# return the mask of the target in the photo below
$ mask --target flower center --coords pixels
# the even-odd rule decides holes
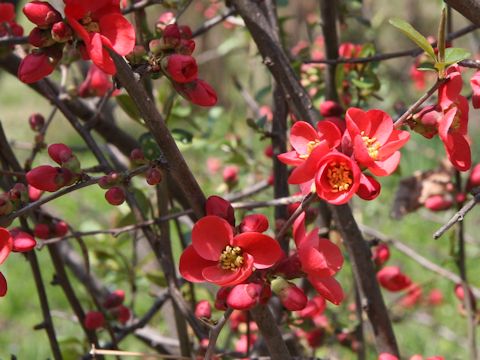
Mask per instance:
[[[90,13],[87,13],[80,21],[84,28],[89,32],[100,32],[100,28],[98,22],[93,21],[93,20],[90,15]]]
[[[378,150],[381,146],[377,139],[375,137],[371,138],[365,135],[364,131],[361,132],[362,139],[366,147],[370,157],[374,160],[377,160],[379,151]]]
[[[242,255],[242,250],[239,246],[235,247],[227,246],[221,253],[219,261],[222,268],[227,270],[229,269],[233,271],[241,267],[244,263],[244,259]]]
[[[315,149],[314,148],[320,144],[320,141],[317,139],[313,141],[309,141],[307,144],[307,150],[306,154],[299,155],[300,158],[305,160],[306,159],[310,156],[311,152]]]
[[[353,182],[352,177],[352,173],[350,169],[345,162],[332,162],[327,170],[327,176],[329,184],[332,188],[332,192],[337,192],[344,191],[348,190]]]

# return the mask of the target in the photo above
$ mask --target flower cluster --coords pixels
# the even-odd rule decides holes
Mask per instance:
[[[0,226],[0,265],[4,263],[9,256],[11,252],[27,252],[31,250],[36,246],[36,242],[32,235],[19,229],[20,228],[15,228],[10,231]],[[0,271],[0,297],[6,296],[7,291],[7,282],[5,277]]]
[[[23,59],[18,70],[18,75],[21,81],[28,83],[33,83],[49,75],[62,58],[64,48],[67,44],[70,46],[77,45],[84,59],[91,59],[95,65],[107,74],[116,74],[116,69],[108,50],[112,50],[123,56],[131,52],[135,44],[135,32],[133,27],[121,13],[119,0],[86,1],[74,0],[65,0],[65,19],[50,3],[43,1],[31,1],[24,6],[23,11],[27,18],[36,25],[29,34],[29,43],[37,48]]]
[[[0,3],[0,38],[10,35],[15,36],[23,36],[23,29],[20,25],[15,22],[15,9],[13,3]],[[1,53],[2,48],[0,52]]]
[[[150,54],[148,59],[152,72],[164,74],[172,83],[176,91],[186,99],[196,105],[209,107],[215,105],[217,101],[217,96],[215,90],[206,82],[198,78],[198,67],[195,59],[192,55],[195,48],[195,43],[192,37],[192,32],[189,26],[180,26],[176,24],[164,24],[165,19],[161,17],[156,27],[159,38],[151,40],[149,44]]]
[[[307,305],[308,299],[301,288],[290,280],[306,277],[321,296],[335,304],[339,304],[343,299],[343,293],[340,284],[332,277],[343,265],[343,257],[338,247],[326,239],[319,238],[316,228],[307,234],[305,230],[304,212],[294,225],[294,237],[298,249],[286,257],[277,242],[269,236],[263,233],[268,230],[268,220],[264,215],[254,214],[246,216],[236,228],[233,209],[228,202],[217,196],[212,196],[207,200],[206,209],[207,215],[197,222],[192,231],[192,244],[185,249],[180,258],[179,268],[182,276],[190,282],[209,282],[221,286],[216,297],[215,307],[221,311],[229,307],[240,310],[246,310],[258,304],[266,303],[274,292],[287,310],[294,311],[302,310]]]
[[[451,66],[447,71],[448,77],[448,81],[440,86],[438,92],[438,100],[437,104],[425,107],[411,118],[408,125],[415,131],[427,138],[431,138],[438,135],[442,141],[448,158],[455,168],[460,171],[467,171],[471,166],[471,157],[470,142],[468,136],[468,127],[469,109],[468,100],[460,94],[463,84],[459,66]]]
[[[319,197],[332,204],[338,205],[348,202],[355,193],[363,199],[371,200],[378,196],[380,189],[380,185],[373,176],[362,173],[367,171],[376,176],[386,176],[392,174],[398,166],[401,154],[398,150],[408,141],[410,134],[406,131],[395,129],[391,118],[384,112],[380,110],[372,110],[366,111],[356,108],[349,108],[346,113],[346,125],[340,120],[326,120],[318,122],[316,129],[306,122],[298,121],[292,126],[290,134],[290,142],[294,150],[278,156],[279,160],[289,165],[295,166],[288,180],[289,184],[299,184],[303,194],[316,192]]]

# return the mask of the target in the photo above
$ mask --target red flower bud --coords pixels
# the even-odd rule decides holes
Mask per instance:
[[[105,193],[105,197],[106,201],[112,205],[116,206],[120,205],[125,201],[126,197],[125,191],[122,187],[115,186],[111,188]]]
[[[175,14],[172,12],[168,11],[161,14],[155,24],[157,30],[162,31],[164,30],[167,25],[174,21],[175,17]]]
[[[234,286],[230,292],[227,297],[227,302],[228,306],[234,309],[241,310],[246,310],[250,309],[256,305],[265,302],[271,295],[271,291],[269,287],[256,283],[249,283],[247,284],[241,284]]]
[[[8,198],[12,201],[22,201],[27,202],[28,200],[27,186],[25,184],[21,183],[17,183],[9,190],[8,194]]]
[[[111,312],[121,324],[126,324],[131,317],[131,312],[129,308],[123,305],[120,306],[111,310]]]
[[[181,25],[183,26],[179,26],[179,28],[180,34],[182,39],[191,39],[192,37],[192,32],[191,28],[187,25]]]
[[[43,191],[34,187],[30,185],[28,185],[28,194],[30,201],[36,201],[40,198],[43,193]]]
[[[313,348],[316,348],[322,345],[324,339],[325,333],[324,329],[320,328],[319,328],[312,330],[305,333],[305,336],[309,346]]]
[[[240,232],[258,232],[262,233],[268,230],[269,222],[268,224],[268,219],[265,215],[261,214],[252,214],[244,217],[242,221],[239,226]]]
[[[235,221],[234,210],[230,203],[226,200],[218,196],[213,195],[208,198],[206,202],[205,209],[206,215],[213,215],[218,216],[226,220],[230,225],[235,226]]]
[[[10,233],[6,228],[0,227],[0,264],[2,264],[8,257],[13,248],[13,239]]]
[[[217,96],[215,91],[209,84],[199,78],[193,81],[188,83],[173,83],[174,87],[178,93],[186,99],[194,104],[201,106],[210,107],[217,103]]]
[[[434,105],[425,107],[419,112],[413,116],[413,122],[409,122],[409,126],[416,132],[429,139],[433,138],[438,132],[437,124],[444,116],[443,112],[437,106]]]
[[[72,29],[69,25],[62,21],[61,21],[54,24],[53,25],[51,31],[51,35],[53,39],[57,42],[62,43],[66,42],[72,39],[73,33]]]
[[[114,186],[118,184],[122,181],[123,181],[123,177],[120,173],[112,172],[100,178],[98,184],[102,189],[109,189]]]
[[[360,179],[360,183],[359,187],[357,191],[357,195],[361,198],[365,200],[372,200],[376,198],[380,194],[381,186],[380,184],[373,176],[361,174]]]
[[[373,251],[372,258],[376,265],[379,267],[386,263],[390,257],[390,253],[388,245],[385,243],[380,243],[379,245],[375,247]]]
[[[474,166],[470,172],[467,184],[467,191],[469,191],[475,187],[480,186],[480,164],[478,164]]]
[[[159,184],[162,180],[162,174],[161,170],[156,167],[151,167],[153,168],[148,169],[146,175],[146,180],[148,184],[153,186],[154,185]]]
[[[178,45],[180,44],[181,35],[180,30],[177,24],[171,24],[166,26],[163,32],[163,41],[166,47],[169,48],[174,48]]]
[[[120,306],[124,301],[125,297],[125,293],[124,291],[119,289],[120,290],[116,290],[113,292],[108,294],[103,304],[104,307],[108,309],[114,308]]]
[[[40,239],[49,239],[51,235],[50,228],[47,224],[40,223],[35,225],[34,232],[35,237],[36,237]]]
[[[68,233],[69,229],[68,224],[64,221],[60,221],[55,224],[55,236],[59,237],[63,237],[64,236]]]
[[[211,306],[208,300],[202,300],[197,303],[195,309],[195,316],[198,318],[205,318],[210,319],[212,314],[212,311]]]
[[[162,67],[166,74],[174,81],[178,83],[189,83],[198,78],[198,68],[197,64],[195,60],[192,56],[184,55],[174,54],[164,58],[162,61]]]
[[[69,160],[73,155],[71,148],[66,145],[62,143],[57,143],[59,144],[51,144],[48,148],[48,153],[51,159],[60,165],[61,165]]]
[[[218,310],[227,310],[228,306],[226,301],[229,293],[230,293],[231,289],[231,287],[221,287],[217,292],[214,307]]]
[[[176,51],[179,54],[186,55],[190,55],[194,52],[195,48],[195,42],[192,40],[181,39],[180,43],[181,44],[177,46]]]
[[[239,168],[235,165],[229,165],[231,166],[226,166],[223,171],[223,179],[225,183],[230,184],[234,184],[239,181],[238,180],[238,176]]]
[[[11,235],[13,239],[13,244],[12,251],[17,252],[26,252],[32,250],[36,245],[36,241],[33,236],[28,233],[24,232],[17,228],[11,230]]]
[[[55,40],[51,38],[51,32],[48,30],[41,29],[38,27],[34,27],[31,31],[28,36],[28,42],[32,45],[39,48],[48,47],[54,44],[55,44]]]
[[[102,313],[97,311],[89,311],[86,315],[84,321],[84,327],[90,330],[94,330],[98,328],[103,327],[105,322],[105,319]]]
[[[400,291],[405,289],[411,285],[411,281],[409,277],[402,273],[399,267],[395,266],[387,266],[380,270],[377,274],[377,279],[382,287],[390,291],[395,292]]]
[[[282,259],[275,268],[275,273],[281,275],[286,279],[294,279],[302,276],[303,272],[302,269],[302,265],[297,252],[287,258]]]
[[[426,200],[424,204],[425,207],[432,211],[440,211],[448,209],[453,205],[453,201],[452,200],[447,198],[442,195],[433,195],[426,199]]]
[[[23,12],[30,21],[39,27],[43,28],[47,28],[51,25],[57,22],[62,20],[61,14],[47,2],[39,1],[32,1],[24,5]]]
[[[35,114],[30,115],[29,119],[28,119],[30,127],[33,131],[39,131],[43,128],[45,124],[45,120],[43,116],[42,115],[38,113],[33,113]]]
[[[295,284],[287,281],[280,277],[278,277],[272,281],[271,286],[272,291],[278,296],[283,305],[287,310],[294,311],[298,311],[303,309],[306,307],[308,300],[302,289],[298,288]]]
[[[130,154],[130,159],[134,164],[138,165],[146,163],[145,157],[143,152],[141,149],[137,148],[136,148],[132,150]]]
[[[7,291],[7,283],[6,279],[2,273],[0,271],[0,297],[4,297],[6,295]]]
[[[72,179],[74,179],[73,174],[68,170],[57,167],[53,167],[48,165],[43,165],[35,168],[29,171],[26,175],[27,182],[31,185],[40,190],[52,192],[56,191],[64,186],[71,184]]]
[[[320,112],[323,117],[340,117],[344,114],[344,109],[336,102],[335,101],[327,100],[320,105]]]
[[[24,58],[22,60],[18,69],[18,76],[21,81],[25,83],[33,83],[39,81],[53,72],[54,68],[53,62],[45,52],[34,52],[36,53],[31,53]]]

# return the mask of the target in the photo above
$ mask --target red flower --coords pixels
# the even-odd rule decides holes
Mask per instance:
[[[116,73],[116,69],[112,59],[105,47],[113,50],[120,55],[124,56],[131,52],[135,45],[135,32],[133,27],[121,13],[119,4],[119,0],[64,0],[65,4],[65,11],[66,19],[85,44],[88,55],[93,62],[102,70],[107,73],[112,75]]]
[[[105,320],[104,316],[101,312],[95,311],[89,311],[86,315],[84,319],[84,327],[90,330],[94,330],[96,329],[104,326]]]
[[[164,70],[169,77],[174,81],[178,83],[186,83],[194,81],[198,76],[198,68],[197,64],[195,60],[192,56],[176,54],[174,54],[164,58],[162,63]]]
[[[382,287],[390,291],[395,292],[400,291],[405,289],[411,285],[411,281],[409,277],[402,273],[399,267],[395,266],[387,266],[380,270],[377,274],[377,279]]]
[[[304,183],[313,179],[318,168],[319,161],[332,149],[340,145],[341,139],[341,133],[337,126],[328,121],[322,121],[318,122],[316,131],[308,122],[298,121],[292,127],[290,133],[290,142],[294,150],[289,152],[278,155],[278,159],[288,165],[296,166],[288,180],[289,184],[297,184]]]
[[[186,280],[193,282],[200,282],[207,281],[222,286],[236,285],[246,280],[252,273],[254,269],[263,269],[271,267],[282,257],[282,251],[275,240],[264,234],[253,232],[247,232],[234,236],[232,228],[228,222],[218,216],[206,216],[196,223],[192,231],[192,244],[185,249],[180,258],[179,271]]]
[[[7,283],[6,279],[2,273],[1,271],[0,274],[0,297],[2,297],[6,295],[7,291]]]
[[[232,206],[228,201],[224,199],[219,196],[213,195],[208,198],[205,205],[205,211],[206,215],[214,215],[222,218],[226,220],[231,226],[235,226],[235,219],[234,210]]]
[[[354,158],[359,164],[368,168],[375,176],[383,176],[390,175],[398,166],[401,156],[398,150],[409,140],[410,136],[409,132],[394,129],[392,120],[388,114],[380,110],[370,110],[366,112],[357,108],[349,108],[346,115],[347,130],[352,142]]]
[[[109,76],[94,64],[92,64],[89,69],[89,70],[85,79],[78,89],[79,96],[84,97],[94,97],[96,96],[101,97],[107,94],[113,88],[113,84]]]
[[[206,82],[200,79],[197,79],[193,81],[188,83],[174,83],[174,87],[178,93],[186,99],[194,104],[201,106],[210,107],[217,103],[217,95],[214,89]]]
[[[372,259],[376,265],[380,267],[381,266],[389,260],[390,256],[390,251],[388,245],[385,243],[381,243],[375,247],[373,251],[372,258]]]
[[[198,318],[205,318],[210,319],[212,314],[212,311],[210,303],[208,300],[201,300],[196,304],[195,309],[195,316]]]
[[[318,166],[318,170],[315,177],[315,185],[318,196],[331,204],[338,205],[347,203],[350,199],[359,189],[361,172],[356,162],[349,157],[339,152],[330,152],[330,153],[322,158]]]
[[[320,112],[323,117],[340,117],[343,115],[344,109],[336,102],[331,100],[327,100],[320,104],[320,109],[319,107]]]
[[[406,308],[410,308],[414,306],[420,302],[422,295],[423,291],[420,285],[413,283],[407,290],[407,291],[404,297],[400,300],[400,304]]]
[[[2,264],[8,257],[13,248],[13,239],[10,233],[7,229],[0,227],[0,264]]]
[[[269,286],[264,285],[256,283],[249,283],[245,284],[239,284],[233,287],[228,294],[226,301],[227,305],[232,308],[238,310],[246,310],[250,309],[258,304],[262,304],[266,303],[271,296],[271,291]]]

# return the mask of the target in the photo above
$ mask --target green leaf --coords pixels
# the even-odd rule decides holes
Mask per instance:
[[[117,102],[119,105],[125,112],[130,118],[138,122],[140,122],[141,118],[142,118],[140,112],[139,112],[137,107],[133,101],[128,94],[122,94],[115,97]]]
[[[390,24],[398,29],[411,40],[414,42],[430,56],[434,60],[436,60],[436,56],[433,48],[425,37],[421,34],[415,29],[407,22],[398,18],[394,18],[389,20]]]
[[[445,51],[445,65],[448,66],[459,62],[470,57],[471,55],[468,51],[462,48],[446,48]]]
[[[154,160],[159,158],[162,154],[162,153],[152,134],[148,132],[140,136],[139,141],[142,150],[145,156],[148,160]]]
[[[437,70],[434,65],[433,63],[429,62],[423,62],[422,64],[421,62],[417,68],[417,70],[422,71],[430,71],[437,72]]]
[[[181,129],[176,128],[171,130],[172,135],[175,140],[180,142],[184,144],[188,144],[192,142],[193,136],[193,135],[191,132]]]

